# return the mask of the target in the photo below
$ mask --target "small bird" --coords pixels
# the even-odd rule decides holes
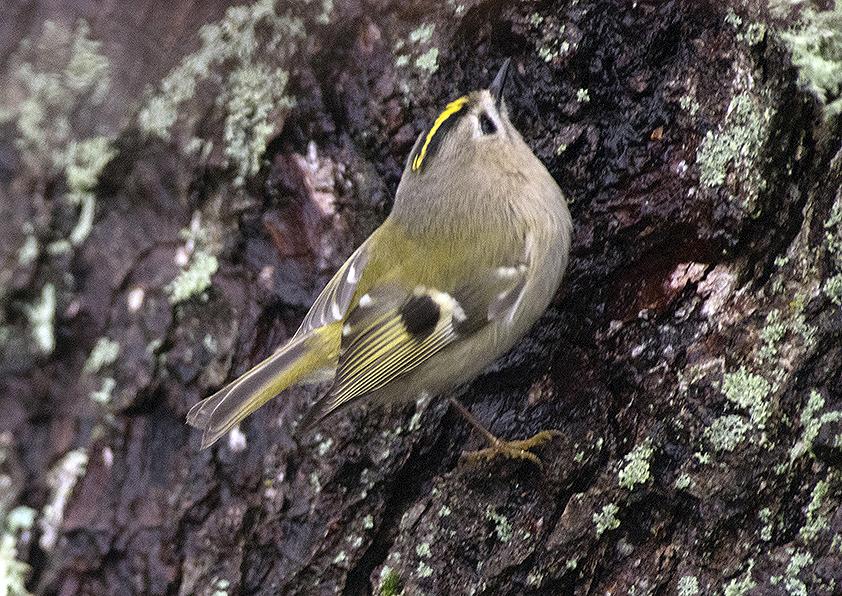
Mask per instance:
[[[390,215],[345,262],[317,298],[295,335],[265,360],[190,410],[186,422],[203,430],[202,448],[208,447],[259,407],[292,385],[330,381],[331,387],[311,408],[298,428],[308,430],[331,414],[363,399],[380,404],[437,395],[475,377],[499,356],[509,350],[536,321],[554,297],[568,263],[572,224],[565,197],[550,174],[512,125],[502,96],[511,63],[507,59],[489,88],[471,92],[450,102],[415,142],[401,178]],[[488,441],[491,447],[476,453],[484,458],[499,454],[541,462],[528,450],[553,436],[547,430],[525,441],[504,442],[487,431],[458,401],[450,401]]]

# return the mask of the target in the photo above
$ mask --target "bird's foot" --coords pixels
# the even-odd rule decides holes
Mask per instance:
[[[463,454],[464,460],[469,463],[475,463],[481,461],[488,461],[496,457],[500,456],[512,459],[527,460],[542,468],[542,463],[539,457],[530,451],[555,437],[562,434],[556,430],[544,430],[527,439],[521,440],[505,441],[494,437],[490,447],[483,449]]]

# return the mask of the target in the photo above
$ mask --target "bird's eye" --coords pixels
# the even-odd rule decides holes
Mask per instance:
[[[488,135],[497,132],[497,128],[495,124],[491,118],[484,112],[480,114],[479,119],[480,127],[483,134]]]

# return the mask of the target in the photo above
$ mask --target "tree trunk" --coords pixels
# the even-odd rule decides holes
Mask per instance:
[[[762,2],[488,1],[268,0],[229,8],[226,2],[30,3],[13,0],[0,25],[0,199],[2,203],[0,266],[0,504],[10,581],[44,594],[682,594],[835,594],[842,584],[842,156],[838,98],[842,84],[842,14],[798,3],[783,10]],[[504,57],[512,57],[515,75],[506,97],[512,120],[567,195],[576,227],[571,264],[554,305],[515,350],[456,394],[499,437],[522,438],[549,427],[562,433],[538,450],[544,468],[520,461],[465,462],[459,455],[484,445],[442,397],[403,408],[354,407],[297,445],[290,431],[320,388],[293,389],[265,406],[211,450],[198,451],[200,437],[183,423],[189,407],[260,360],[291,335],[324,282],[388,212],[404,161],[418,133],[446,102],[464,92],[488,85]]]

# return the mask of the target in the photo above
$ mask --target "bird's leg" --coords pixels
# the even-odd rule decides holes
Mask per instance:
[[[542,468],[542,463],[538,456],[530,452],[530,450],[561,434],[559,431],[551,430],[542,431],[527,439],[523,440],[505,441],[497,437],[488,430],[456,399],[450,397],[450,403],[486,440],[489,444],[488,448],[463,454],[467,461],[489,460],[497,456],[502,456],[514,459],[526,459]]]

